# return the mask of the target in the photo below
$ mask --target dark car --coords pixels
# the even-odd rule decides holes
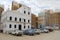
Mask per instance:
[[[53,31],[53,27],[49,26],[47,28],[51,33]]]
[[[54,30],[52,29],[47,29],[51,32]]]
[[[23,32],[25,35],[34,35],[35,33],[34,29],[28,29]]]

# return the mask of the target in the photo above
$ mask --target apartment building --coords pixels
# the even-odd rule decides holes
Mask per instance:
[[[9,10],[9,9],[6,11],[2,13],[2,17],[1,20],[3,28],[3,32],[5,33],[9,31],[10,30],[22,30],[31,29],[31,9],[25,5],[21,4],[20,3],[21,7],[19,9],[15,10]]]
[[[38,28],[38,18],[35,14],[31,14],[31,23],[32,27],[37,28]]]
[[[38,14],[38,27],[42,26],[40,25],[45,25],[46,26],[50,24],[51,24],[52,16],[51,15],[53,12],[53,10],[49,9],[51,10],[44,9],[43,11]]]
[[[60,12],[58,12],[49,10],[45,12],[46,14],[46,18],[45,16],[46,20],[46,24],[47,26],[53,24],[51,25],[58,24],[60,27]]]
[[[4,5],[1,5],[0,3],[0,33],[2,30],[1,21],[1,17],[2,13],[4,10]]]
[[[43,11],[39,13],[38,16],[38,27],[40,27],[40,25],[45,25],[45,15],[44,11]]]

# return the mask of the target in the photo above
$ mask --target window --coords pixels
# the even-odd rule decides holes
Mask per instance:
[[[28,27],[29,29],[29,26]]]
[[[28,20],[28,24],[30,21],[31,20]]]
[[[27,11],[24,11],[24,15],[26,12]]]
[[[14,28],[16,28],[16,25],[14,25]]]
[[[9,27],[10,28],[13,26],[10,24]]]
[[[24,28],[25,30],[25,25]]]
[[[19,21],[21,21],[21,18],[19,18]]]
[[[15,16],[15,21],[17,21],[17,18]]]
[[[24,18],[24,23],[26,21]]]
[[[10,17],[10,20],[12,20],[12,17]]]
[[[31,12],[28,12],[28,16],[30,13]]]

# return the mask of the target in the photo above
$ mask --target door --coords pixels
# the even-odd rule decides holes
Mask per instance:
[[[21,30],[21,25],[19,25],[19,30]]]

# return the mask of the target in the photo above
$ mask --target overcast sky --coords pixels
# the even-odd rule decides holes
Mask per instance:
[[[38,15],[39,12],[41,12],[41,10],[46,9],[60,9],[60,0],[14,0],[15,1],[19,3],[21,3],[26,5],[30,7],[31,7],[31,12],[32,12],[37,15]],[[5,5],[5,9],[7,9],[11,4],[13,0],[5,0],[0,0],[0,4],[4,4]]]

